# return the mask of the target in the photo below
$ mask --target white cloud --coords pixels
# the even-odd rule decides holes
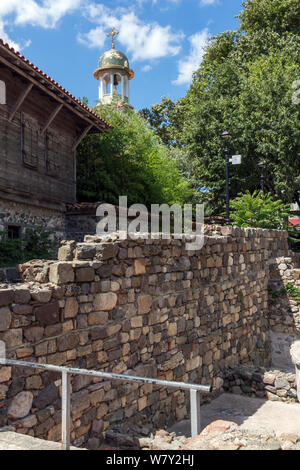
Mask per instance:
[[[141,68],[142,72],[147,72],[151,70],[152,68],[149,64],[147,65],[146,65]]]
[[[204,54],[204,50],[206,45],[209,38],[208,28],[205,29],[193,35],[189,38],[190,44],[190,52],[188,57],[184,59],[179,60],[178,65],[178,78],[171,83],[178,85],[188,84],[192,79],[193,74],[199,66],[202,60]]]
[[[0,19],[0,37],[4,42],[9,44],[10,46],[11,47],[18,51],[21,49],[21,46],[17,43],[11,39],[5,31],[5,23]]]
[[[122,8],[111,10],[103,5],[89,4],[84,12],[89,19],[98,25],[87,33],[78,35],[78,40],[82,43],[90,47],[103,48],[106,39],[105,32],[114,25],[119,31],[118,41],[132,56],[133,60],[139,61],[156,59],[168,56],[175,56],[180,52],[181,48],[180,43],[184,36],[182,32],[173,32],[170,25],[162,26],[155,22],[147,23],[137,17],[135,13],[126,9]]]
[[[200,6],[204,6],[215,5],[219,4],[219,0],[201,0],[200,2]]]
[[[10,39],[4,28],[8,25],[8,16],[10,25],[21,26],[27,25],[38,26],[45,28],[55,28],[59,20],[67,14],[73,12],[86,2],[88,0],[43,0],[39,2],[36,0],[0,0],[0,37],[7,42],[13,47],[18,50],[29,45],[30,40],[25,42],[22,46]]]
[[[44,0],[40,3],[36,0],[28,0],[24,1],[16,0],[1,0],[0,7],[0,18],[3,18],[8,15],[14,15],[14,25],[24,25],[29,24],[33,26],[40,26],[44,28],[54,28],[59,20],[68,13],[69,13],[77,9],[82,4],[84,0]]]
[[[147,22],[137,16],[133,6],[128,8],[118,7],[111,9],[100,3],[96,3],[91,0],[0,0],[0,36],[14,48],[21,49],[21,45],[12,40],[7,33],[7,25],[20,26],[28,25],[37,26],[48,29],[56,27],[58,22],[67,14],[74,12],[80,8],[80,12],[91,22],[96,26],[86,33],[78,34],[78,41],[90,47],[102,49],[105,45],[107,31],[113,26],[119,29],[120,33],[118,40],[127,53],[131,54],[133,60],[139,61],[150,60],[177,55],[181,49],[180,43],[184,36],[182,32],[173,32],[170,25],[162,26],[157,22]],[[176,2],[179,0],[168,0],[168,2]],[[159,0],[150,0],[155,4]]]

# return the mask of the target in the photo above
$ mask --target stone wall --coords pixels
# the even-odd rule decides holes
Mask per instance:
[[[273,331],[289,334],[300,334],[300,306],[294,298],[282,290],[288,283],[292,283],[296,288],[300,288],[300,269],[295,267],[292,257],[279,257],[273,259],[270,263],[269,267],[270,271],[270,282],[269,280],[270,294],[269,308],[270,316],[270,326]]]
[[[0,195],[0,232],[7,232],[8,225],[20,227],[20,235],[22,236],[27,228],[42,228],[53,233],[53,239],[56,241],[60,241],[65,238],[66,231],[65,226],[65,214],[62,208],[61,211],[44,207],[25,204],[4,199],[2,199]]]
[[[287,241],[285,232],[211,226],[207,228],[204,247],[199,251],[186,251],[185,240],[120,240],[114,236],[101,239],[87,235],[85,243],[66,242],[59,251],[59,261],[32,261],[19,268],[25,284],[13,286],[5,285],[0,292],[0,339],[6,342],[9,357],[29,361],[153,377],[164,379],[212,385],[215,393],[222,389],[225,369],[241,364],[270,365],[271,351],[268,333],[268,271],[266,267],[275,254],[287,257]],[[111,425],[122,422],[146,424],[159,428],[185,418],[189,413],[188,395],[180,391],[168,390],[148,385],[104,382],[90,377],[76,376],[72,379],[72,444],[98,447],[104,433]],[[61,379],[59,374],[17,367],[1,367],[0,372],[0,426],[13,425],[21,432],[58,441],[60,437],[60,409]]]
[[[295,373],[274,369],[270,370],[262,367],[246,366],[241,366],[234,368],[229,368],[226,370],[223,388],[227,392],[238,394],[244,394],[252,397],[265,398],[272,401],[295,402],[297,401],[296,381]]]

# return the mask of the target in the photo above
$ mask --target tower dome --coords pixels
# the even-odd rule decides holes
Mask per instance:
[[[112,48],[104,52],[101,56],[98,62],[98,66],[94,73],[94,77],[99,81],[99,97],[100,103],[107,104],[117,101],[116,105],[124,103],[129,104],[129,82],[134,76],[134,72],[129,67],[129,63],[128,59],[124,53],[115,49],[115,36],[120,33],[113,28],[112,27],[112,32],[106,35],[112,37]],[[119,85],[121,89],[118,91]]]

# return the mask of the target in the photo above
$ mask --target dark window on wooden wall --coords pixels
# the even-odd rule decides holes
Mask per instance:
[[[47,173],[51,176],[57,176],[59,175],[60,167],[59,163],[60,145],[58,138],[54,135],[47,133],[46,136],[45,148],[46,158],[46,169]]]
[[[21,151],[23,164],[28,167],[34,169],[38,169],[39,142],[39,137],[38,130],[32,121],[28,119],[24,118],[24,114],[21,114]]]

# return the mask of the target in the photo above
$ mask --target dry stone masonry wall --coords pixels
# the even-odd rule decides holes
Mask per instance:
[[[119,240],[117,236],[102,238],[86,236],[84,243],[64,242],[60,248],[58,261],[33,261],[20,266],[20,272],[24,282],[19,285],[3,285],[0,291],[0,339],[6,342],[8,357],[29,361],[129,374],[164,379],[212,385],[215,393],[223,389],[225,369],[242,364],[269,366],[271,358],[268,315],[268,266],[275,255],[284,257],[288,255],[286,233],[274,231],[209,226],[206,230],[204,247],[198,251],[186,251],[185,240]],[[147,424],[157,429],[188,416],[188,396],[180,391],[168,390],[145,384],[112,382],[76,375],[72,380],[72,444],[78,446],[98,447],[104,432],[117,423]],[[19,432],[52,440],[60,440],[61,404],[61,376],[56,373],[20,367],[1,367],[0,372],[0,426],[13,425]]]

